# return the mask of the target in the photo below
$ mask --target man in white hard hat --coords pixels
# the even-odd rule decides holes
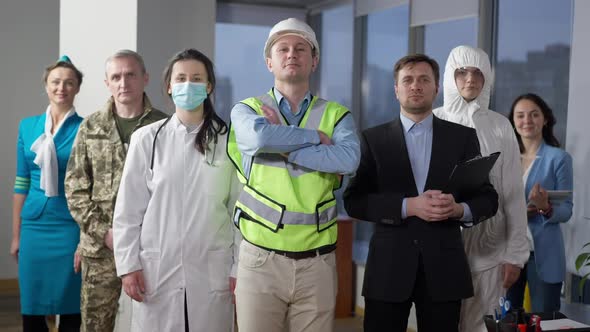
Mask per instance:
[[[317,69],[319,58],[319,47],[313,30],[304,22],[291,18],[280,22],[271,29],[264,51],[267,67],[275,78],[274,87],[265,95],[245,99],[233,107],[231,114],[232,125],[228,145],[228,154],[237,168],[238,176],[244,185],[234,211],[234,222],[243,235],[237,272],[236,301],[239,332],[278,332],[287,329],[292,332],[332,331],[337,285],[335,254],[337,235],[337,209],[333,191],[340,187],[342,175],[353,173],[358,166],[360,154],[359,142],[351,113],[344,106],[313,96],[310,91],[310,75]]]

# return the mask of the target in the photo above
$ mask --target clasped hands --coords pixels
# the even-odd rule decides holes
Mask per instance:
[[[407,217],[416,216],[428,222],[435,222],[444,221],[450,219],[459,219],[463,217],[464,210],[462,204],[456,203],[452,194],[446,194],[439,190],[429,190],[416,197],[407,198],[406,207]]]

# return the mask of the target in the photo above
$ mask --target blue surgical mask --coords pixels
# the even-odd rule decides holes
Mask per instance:
[[[176,83],[172,85],[172,98],[174,103],[177,107],[182,109],[186,111],[194,111],[197,107],[201,105],[207,97],[207,84],[205,83],[183,82],[185,83]]]

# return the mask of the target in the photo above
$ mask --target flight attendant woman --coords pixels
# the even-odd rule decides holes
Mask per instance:
[[[17,259],[23,331],[47,331],[45,315],[60,315],[60,331],[80,331],[80,275],[74,272],[74,256],[79,240],[79,227],[70,214],[64,193],[64,177],[72,146],[82,119],[77,113],[73,105],[75,97],[79,91],[83,76],[66,55],[47,68],[44,75],[45,88],[49,101],[49,105],[43,114],[23,119],[20,123],[17,146],[17,168],[13,200],[13,234],[10,252]]]

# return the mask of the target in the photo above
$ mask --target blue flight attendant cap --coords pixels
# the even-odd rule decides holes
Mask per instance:
[[[58,60],[57,62],[66,62],[71,64],[72,62],[68,56],[66,55],[62,55]]]

